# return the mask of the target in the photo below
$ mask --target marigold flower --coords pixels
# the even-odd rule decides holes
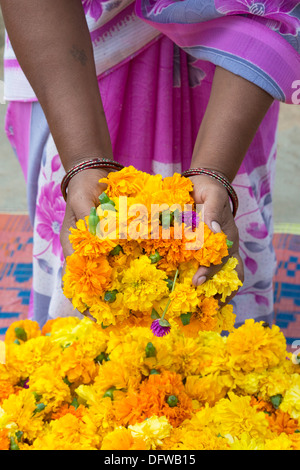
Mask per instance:
[[[121,427],[107,434],[102,441],[101,450],[147,450],[146,444],[143,438],[139,437],[134,437],[131,431],[128,429]]]

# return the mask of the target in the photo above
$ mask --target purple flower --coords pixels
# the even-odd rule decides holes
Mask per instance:
[[[290,34],[296,36],[298,31],[300,28],[299,23],[299,19],[290,14],[299,3],[297,0],[280,0],[275,2],[274,0],[262,0],[258,1],[252,0],[215,0],[215,6],[219,13],[228,15],[245,14],[249,14],[269,20],[269,24],[271,28],[278,31],[283,34]]]
[[[194,229],[198,226],[200,219],[200,218],[197,212],[193,211],[185,211],[187,212],[183,212],[183,221],[188,227],[192,227],[192,229]]]
[[[64,217],[65,211],[65,202],[63,198],[59,184],[55,185],[55,182],[51,182],[42,187],[36,210],[36,215],[38,223],[37,226],[37,231],[40,237],[46,241],[51,242],[53,255],[60,256],[62,260],[63,258],[62,250],[60,240],[60,232]]]
[[[153,321],[151,325],[151,329],[154,335],[158,337],[162,337],[168,334],[169,334],[171,327],[169,326],[161,326],[160,322],[161,320],[159,319],[157,319]]]
[[[97,21],[101,16],[103,11],[102,4],[110,0],[82,0],[83,7],[86,14],[88,13],[91,17]]]
[[[29,378],[28,378],[24,381],[23,386],[24,389],[29,389]]]

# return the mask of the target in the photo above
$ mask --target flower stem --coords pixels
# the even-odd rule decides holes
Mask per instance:
[[[174,291],[179,271],[179,269],[177,268],[174,278],[172,287],[171,292],[172,293]],[[171,302],[171,299],[169,299],[167,303],[161,318],[160,320],[163,320],[168,309]]]

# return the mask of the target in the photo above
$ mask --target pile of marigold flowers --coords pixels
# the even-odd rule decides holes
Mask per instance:
[[[128,326],[105,329],[87,318],[67,317],[48,321],[41,331],[36,322],[29,320],[17,321],[9,327],[5,339],[5,355],[0,362],[0,450],[239,450],[300,450],[300,367],[287,351],[284,336],[278,327],[247,320],[244,325],[234,329],[227,337],[217,332],[200,331],[193,336],[188,336],[174,323],[169,334],[164,337],[156,337],[148,327],[137,326],[133,328]]]
[[[71,230],[70,238],[74,251],[67,259],[66,273],[63,279],[65,296],[72,300],[74,308],[83,313],[87,310],[104,327],[123,324],[140,325],[149,324],[156,335],[161,336],[169,333],[172,319],[187,332],[197,330],[216,331],[231,330],[236,319],[231,305],[221,308],[216,296],[223,301],[242,285],[235,270],[238,260],[228,255],[231,242],[224,233],[214,233],[202,220],[202,214],[198,210],[192,196],[193,185],[190,179],[177,174],[163,179],[160,175],[150,175],[131,166],[115,173],[111,172],[108,177],[99,181],[106,184],[106,190],[100,195],[98,207],[92,208],[90,216],[78,222],[76,228]],[[217,274],[200,286],[193,285],[193,278],[200,266],[220,265],[226,256],[227,261]]]

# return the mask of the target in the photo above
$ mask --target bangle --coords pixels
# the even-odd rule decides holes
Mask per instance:
[[[204,168],[192,168],[182,173],[182,176],[189,177],[191,176],[204,175],[211,177],[220,182],[226,189],[230,198],[232,203],[232,207],[233,217],[235,217],[238,209],[239,203],[237,194],[227,178],[222,175],[216,171]]]
[[[80,163],[69,170],[64,177],[61,183],[61,191],[65,201],[67,200],[67,190],[70,180],[77,174],[82,171],[87,169],[100,168],[109,169],[114,171],[118,171],[124,168],[121,164],[113,160],[105,158],[96,158],[87,160]]]

